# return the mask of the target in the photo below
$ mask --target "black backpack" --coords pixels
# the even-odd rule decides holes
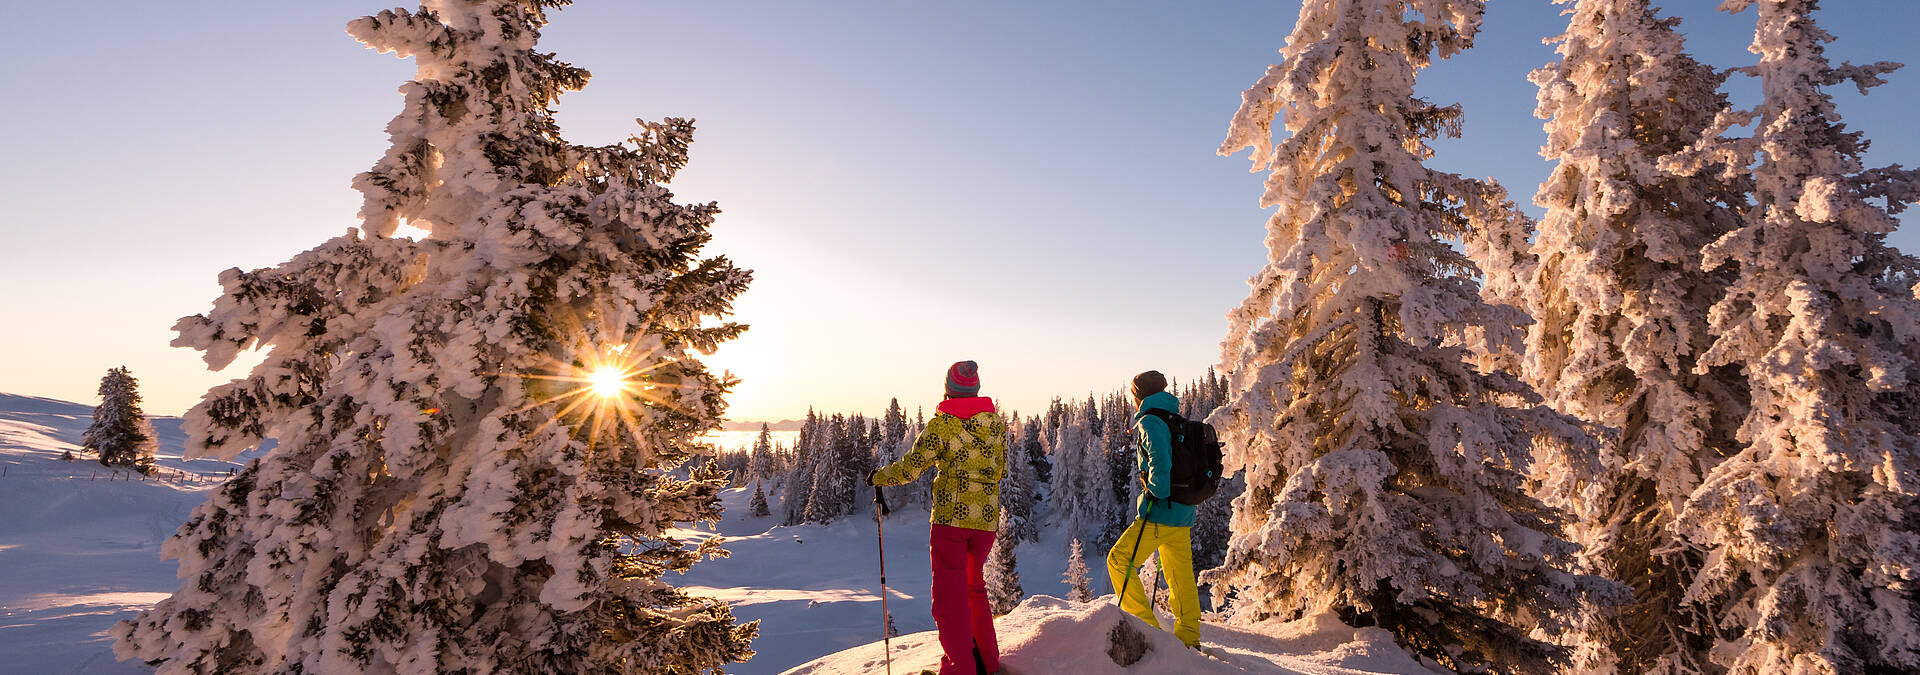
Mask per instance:
[[[1203,421],[1186,419],[1169,411],[1158,409],[1146,409],[1146,413],[1162,420],[1171,431],[1172,449],[1171,484],[1168,497],[1171,501],[1190,506],[1198,506],[1216,493],[1223,473],[1222,444],[1218,441],[1215,430]]]

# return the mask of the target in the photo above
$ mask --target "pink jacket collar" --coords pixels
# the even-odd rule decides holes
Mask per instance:
[[[937,406],[936,411],[949,414],[963,420],[984,412],[995,412],[995,405],[990,397],[968,397],[960,398],[946,399]]]

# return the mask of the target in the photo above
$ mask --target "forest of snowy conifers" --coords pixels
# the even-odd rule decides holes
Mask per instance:
[[[1140,485],[1136,476],[1138,439],[1132,431],[1137,406],[1127,393],[1117,390],[1082,400],[1054,398],[1044,412],[1023,416],[1017,409],[1000,412],[1008,421],[1008,470],[1000,485],[1001,502],[1007,522],[1000,537],[1012,542],[1039,542],[1042,517],[1066,533],[1064,541],[1077,541],[1096,553],[1108,550],[1132,520]],[[750,487],[757,493],[748,506],[758,515],[777,515],[781,524],[829,523],[855,512],[870,518],[862,503],[873,496],[863,480],[869,471],[904,456],[927,425],[923,410],[908,416],[895,398],[881,418],[871,419],[859,412],[822,414],[810,410],[791,448],[775,441],[766,426],[751,448],[718,452],[713,461],[735,487]],[[1192,533],[1195,565],[1202,570],[1218,564],[1225,554],[1229,504],[1242,485],[1236,480],[1226,480],[1215,497],[1203,504]],[[1225,380],[1212,371],[1182,387],[1177,381],[1168,390],[1179,394],[1183,417],[1202,418],[1224,400]],[[932,471],[906,485],[886,490],[890,508],[932,507]]]
[[[1203,510],[1203,578],[1222,617],[1245,623],[1323,615],[1387,631],[1407,650],[1457,672],[1886,673],[1920,671],[1920,262],[1885,244],[1920,185],[1914,170],[1862,165],[1867,139],[1847,130],[1826,88],[1877,86],[1898,64],[1831,64],[1812,0],[1723,0],[1725,11],[1756,9],[1755,64],[1722,72],[1689,58],[1677,27],[1643,0],[1569,0],[1558,60],[1534,73],[1552,176],[1533,193],[1545,217],[1525,216],[1504,186],[1429,169],[1429,140],[1458,131],[1470,108],[1415,97],[1418,72],[1473,45],[1484,0],[1307,0],[1276,64],[1246,91],[1221,152],[1247,150],[1266,179],[1268,261],[1228,319],[1216,377],[1189,395],[1187,412],[1218,427],[1238,493]],[[689,159],[690,121],[649,122],[623,145],[567,143],[551,115],[559,94],[586,86],[588,73],[535,46],[562,0],[429,0],[353,21],[348,31],[372,48],[418,62],[385,156],[353,182],[365,197],[360,226],[272,268],[225,272],[212,310],[179,321],[177,345],[199,349],[216,369],[250,347],[267,354],[244,378],[216,388],[184,418],[189,453],[228,459],[271,438],[278,446],[215,492],[162,549],[180,563],[180,589],[114,631],[117,654],[175,672],[702,672],[751,657],[756,625],[736,622],[726,603],[681,592],[664,577],[724,551],[676,539],[675,524],[717,519],[724,472],[686,466],[725,414],[729,381],[698,360],[745,328],[725,320],[751,273],[701,253],[716,207],[676,203],[665,185]],[[1009,512],[1047,513],[1096,548],[1123,526],[1125,401],[1111,396],[1033,413],[1014,426]],[[897,407],[880,420],[815,416],[792,453],[749,455],[744,473],[788,522],[826,522],[855,509],[859,468],[897,455],[916,428]],[[1760,103],[1737,110],[1723,91],[1730,76],[1758,78]],[[431,235],[395,237],[402,222]]]

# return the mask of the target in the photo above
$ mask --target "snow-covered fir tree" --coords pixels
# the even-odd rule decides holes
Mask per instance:
[[[96,454],[100,464],[107,466],[130,467],[143,471],[151,465],[157,448],[157,439],[153,427],[141,408],[142,398],[138,391],[138,383],[125,366],[108,369],[97,389],[103,402],[95,408],[90,425],[83,433],[80,446],[84,451]]]
[[[754,481],[756,485],[773,475],[775,458],[770,428],[768,424],[763,423],[759,434],[756,438],[749,455],[749,461],[745,478]]]
[[[1285,60],[1247,91],[1221,152],[1253,148],[1255,169],[1269,171],[1262,206],[1278,208],[1268,223],[1269,263],[1250,280],[1252,294],[1232,314],[1223,349],[1231,400],[1210,418],[1226,440],[1228,470],[1246,472],[1247,489],[1235,502],[1233,537],[1224,564],[1205,575],[1217,603],[1237,589],[1231,617],[1245,621],[1332,611],[1350,623],[1380,625],[1413,651],[1457,670],[1535,673],[1554,671],[1566,651],[1529,634],[1556,635],[1582,619],[1583,610],[1625,596],[1621,587],[1571,572],[1576,546],[1558,537],[1557,513],[1525,491],[1534,444],[1548,444],[1568,458],[1598,451],[1576,422],[1540,406],[1512,405],[1536,396],[1510,375],[1480,373],[1466,362],[1467,348],[1482,340],[1516,343],[1523,316],[1480,301],[1473,263],[1447,242],[1464,240],[1477,224],[1516,218],[1498,188],[1426,168],[1428,137],[1458,130],[1460,110],[1413,97],[1415,74],[1432,60],[1469,48],[1485,8],[1481,0],[1309,0],[1282,52]],[[1276,144],[1271,125],[1282,115],[1289,135]]]
[[[983,573],[989,604],[993,613],[999,615],[1009,612],[1024,599],[1025,593],[1020,582],[1014,550],[1018,543],[1015,537],[1010,535],[1010,523],[1003,509],[998,532],[990,551]]]
[[[1716,175],[1680,176],[1660,171],[1657,161],[1698,141],[1724,105],[1721,74],[1686,55],[1675,21],[1657,16],[1649,0],[1557,0],[1568,7],[1568,31],[1554,39],[1561,60],[1533,72],[1548,139],[1541,153],[1557,165],[1534,199],[1546,212],[1533,241],[1502,239],[1502,251],[1480,256],[1495,287],[1510,278],[1515,297],[1535,320],[1527,337],[1525,377],[1556,410],[1620,431],[1604,445],[1610,478],[1584,487],[1555,484],[1544,486],[1580,517],[1574,535],[1588,553],[1593,571],[1631,586],[1634,599],[1587,629],[1577,661],[1588,672],[1702,672],[1714,617],[1682,599],[1702,560],[1671,525],[1703,474],[1735,450],[1734,430],[1746,408],[1745,385],[1736,367],[1699,368],[1699,357],[1711,342],[1706,311],[1722,296],[1732,269],[1702,270],[1700,249],[1733,228],[1746,199],[1744,180],[1722,180]]]
[[[770,515],[769,506],[766,499],[764,491],[761,486],[756,482],[753,495],[750,500],[749,507],[749,514],[754,517],[765,517]]]
[[[1920,196],[1920,174],[1903,168],[1863,168],[1866,139],[1846,129],[1825,87],[1850,82],[1864,94],[1900,64],[1831,65],[1823,48],[1833,37],[1814,22],[1815,0],[1726,0],[1721,8],[1739,12],[1757,4],[1756,65],[1743,70],[1759,77],[1763,100],[1752,110],[1724,112],[1701,144],[1665,164],[1682,173],[1712,172],[1753,179],[1753,206],[1737,228],[1708,246],[1703,255],[1707,269],[1737,264],[1737,275],[1709,316],[1713,344],[1699,359],[1701,369],[1736,366],[1747,375],[1751,404],[1737,434],[1744,448],[1708,471],[1675,523],[1683,539],[1705,548],[1707,559],[1687,598],[1714,612],[1714,661],[1736,674],[1920,672],[1920,482],[1920,307],[1911,290],[1920,275],[1920,262],[1887,246],[1885,239],[1899,225],[1894,215]],[[1728,138],[1728,129],[1753,122],[1751,137]]]
[[[1054,480],[1050,512],[1051,520],[1063,527],[1070,538],[1102,537],[1113,502],[1108,464],[1102,439],[1091,432],[1090,418],[1085,408],[1076,407],[1060,425],[1053,447]]]
[[[1096,541],[1097,547],[1103,550],[1113,545],[1135,517],[1133,505],[1140,488],[1138,477],[1137,439],[1133,432],[1132,423],[1135,407],[1129,394],[1115,391],[1104,397],[1104,413],[1095,417],[1101,423],[1101,438],[1110,488],[1110,502],[1106,505],[1104,530]]]
[[[736,625],[726,603],[687,595],[660,578],[723,551],[709,542],[690,547],[666,533],[678,523],[717,519],[723,478],[708,471],[672,472],[719,422],[729,384],[695,359],[744,329],[719,321],[750,277],[723,258],[699,259],[716,208],[676,204],[664,185],[685,162],[693,128],[685,120],[647,123],[631,145],[579,146],[563,141],[550,110],[560,93],[584,86],[589,74],[534,48],[556,0],[428,0],[418,11],[390,10],[351,22],[349,32],[370,47],[418,61],[401,113],[387,126],[392,148],[354,184],[364,194],[363,225],[275,267],[220,275],[224,291],[210,313],[180,320],[176,344],[202,350],[210,367],[223,368],[243,349],[261,347],[267,355],[245,378],[215,388],[186,415],[187,454],[229,458],[274,436],[279,446],[217,490],[161,549],[178,562],[182,585],[172,596],[113,629],[118,656],[158,664],[162,673],[700,672],[749,657],[756,624]],[[392,237],[402,221],[432,233],[418,240]]]
[[[1038,500],[1038,486],[1035,479],[1033,465],[1025,454],[1029,446],[1022,442],[1015,430],[1023,428],[1016,419],[1008,425],[1009,433],[1006,462],[1007,470],[1003,477],[1000,492],[1002,511],[1009,519],[1009,523],[1002,534],[1016,542],[1039,540],[1038,514],[1034,513]]]
[[[815,411],[810,407],[806,418],[796,438],[794,448],[796,460],[788,469],[781,490],[782,523],[786,525],[796,525],[804,521],[805,511],[814,481],[815,464],[824,438],[821,420]]]
[[[1071,540],[1066,567],[1063,578],[1068,587],[1067,599],[1073,602],[1087,602],[1096,597],[1092,592],[1083,550],[1079,539],[1076,537]]]
[[[1047,437],[1043,432],[1041,420],[1038,416],[1029,416],[1021,434],[1022,453],[1026,456],[1035,477],[1036,489],[1040,486],[1047,486],[1051,485],[1052,467],[1046,448]]]

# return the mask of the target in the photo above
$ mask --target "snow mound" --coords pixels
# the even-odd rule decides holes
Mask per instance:
[[[1330,616],[1244,626],[1204,623],[1202,629],[1203,653],[1187,649],[1168,630],[1157,630],[1117,609],[1112,594],[1083,604],[1037,594],[995,621],[1004,667],[1011,675],[1066,673],[1083,675],[1155,673],[1209,674],[1216,673],[1269,673],[1311,675],[1431,675],[1445,671],[1427,668],[1395,644],[1389,634],[1379,629],[1348,627]],[[786,671],[787,675],[880,674],[888,672],[881,641],[826,656]],[[892,639],[893,673],[911,674],[922,668],[937,668],[940,652],[935,632],[925,631]],[[1146,637],[1149,651],[1137,662],[1124,668],[1107,656],[1112,629],[1125,620]],[[1162,616],[1162,626],[1172,626],[1171,617]]]

